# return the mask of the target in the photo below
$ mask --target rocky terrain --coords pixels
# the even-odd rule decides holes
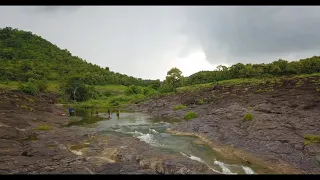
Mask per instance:
[[[214,85],[212,87],[193,92],[184,92],[162,97],[145,102],[135,106],[135,110],[146,112],[156,116],[175,118],[183,118],[188,111],[193,111],[197,113],[198,117],[181,123],[175,127],[170,131],[177,134],[188,134],[196,135],[207,141],[214,148],[222,150],[226,156],[234,156],[250,163],[250,161],[260,162],[276,172],[281,173],[313,173],[318,174],[320,171],[320,146],[319,142],[320,132],[320,76],[313,76],[305,78],[285,78],[267,81],[263,83],[251,83],[243,84],[229,83]],[[180,104],[187,106],[187,108],[174,111],[173,107]],[[249,114],[253,116],[252,120],[244,119],[244,114]]]
[[[98,173],[107,174],[166,174],[215,173],[206,166],[183,156],[176,156],[163,154],[147,144],[132,137],[107,136],[102,136],[85,127],[66,127],[69,121],[63,109],[55,105],[57,97],[52,94],[44,94],[36,96],[32,96],[16,91],[0,90],[0,174],[37,174],[60,173],[67,173],[94,174]]]

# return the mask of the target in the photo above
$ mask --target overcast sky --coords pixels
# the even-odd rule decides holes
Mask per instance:
[[[315,6],[306,6],[302,7],[294,6],[255,7],[207,6],[180,6],[124,6],[52,7],[1,6],[0,11],[0,27],[11,27],[29,31],[41,36],[63,49],[68,49],[72,54],[104,67],[108,66],[113,71],[137,77],[152,79],[164,79],[167,71],[175,66],[182,70],[183,75],[187,76],[202,70],[212,70],[220,64],[228,66],[239,62],[244,63],[267,63],[281,58],[289,60],[296,60],[310,56],[319,55],[320,39],[320,8]]]

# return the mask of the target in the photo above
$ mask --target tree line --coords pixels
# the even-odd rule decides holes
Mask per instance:
[[[219,81],[232,79],[239,78],[263,78],[267,77],[288,76],[292,75],[305,74],[320,73],[320,56],[314,56],[314,57],[298,60],[300,61],[288,61],[280,59],[271,63],[263,64],[246,64],[238,63],[229,67],[223,66],[221,65],[216,68],[216,70],[210,71],[201,71],[191,75],[188,77],[183,77],[181,71],[176,68],[172,68],[168,73],[166,79],[162,84],[162,88],[168,91],[174,91],[175,88],[182,86],[194,85],[199,84],[210,83]]]

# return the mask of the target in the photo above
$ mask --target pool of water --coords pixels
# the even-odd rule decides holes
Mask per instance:
[[[167,133],[166,130],[174,125],[174,124],[179,122],[179,120],[161,119],[154,118],[148,115],[139,113],[120,113],[119,119],[114,112],[110,118],[107,113],[103,112],[96,114],[91,114],[91,111],[83,109],[77,109],[74,116],[68,126],[87,126],[91,130],[107,136],[109,134],[115,134],[121,136],[133,136],[153,146],[166,153],[175,154],[175,153],[180,154],[193,160],[205,164],[215,172],[225,174],[254,174],[254,171],[249,167],[239,164],[228,164],[223,162],[223,159],[219,159],[216,152],[213,149],[196,137],[190,136],[178,136]]]

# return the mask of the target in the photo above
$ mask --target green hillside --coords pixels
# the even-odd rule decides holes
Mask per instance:
[[[78,57],[74,56],[67,50],[63,50],[41,37],[28,32],[7,27],[0,30],[0,62],[1,60],[0,69],[0,80],[18,81],[27,82],[29,78],[36,79],[45,79],[51,81],[62,80],[74,76],[81,76],[84,82],[89,85],[104,85],[108,84],[123,85],[131,85],[148,86],[151,81],[132,77],[122,74],[110,71],[108,67],[102,68],[96,65],[89,63]]]

